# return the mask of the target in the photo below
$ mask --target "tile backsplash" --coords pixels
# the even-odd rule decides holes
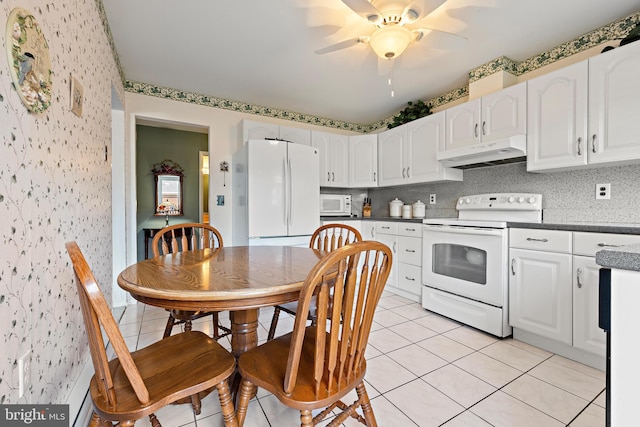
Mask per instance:
[[[543,198],[543,218],[545,222],[607,222],[640,224],[640,165],[609,167],[550,173],[530,173],[526,171],[526,162],[465,170],[463,182],[446,182],[371,189],[367,192],[351,192],[354,196],[354,213],[361,216],[362,198],[366,195],[372,198],[372,216],[389,216],[389,202],[396,197],[408,205],[420,200],[426,204],[426,217],[457,217],[456,202],[460,196],[486,193],[507,192],[540,193]],[[595,200],[595,193],[597,183],[611,183],[611,200]],[[430,194],[436,194],[437,203],[433,205],[428,203]]]

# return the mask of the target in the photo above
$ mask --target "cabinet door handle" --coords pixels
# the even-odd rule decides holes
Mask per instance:
[[[548,242],[548,239],[544,238],[542,239],[532,238],[528,238],[525,240],[529,241],[544,242]]]
[[[415,279],[407,276],[405,276],[405,279],[412,281],[415,281]]]
[[[381,228],[387,230],[391,228],[387,226],[381,226]]]
[[[577,270],[576,280],[577,286],[578,288],[582,288],[583,284],[582,286],[581,280],[582,270],[583,269],[579,268]]]
[[[414,253],[417,251],[409,249],[405,249],[406,252],[410,253]]]
[[[413,228],[405,228],[406,231],[417,231]]]
[[[483,136],[486,135],[486,121],[483,121],[482,124],[482,134]]]
[[[511,269],[512,275],[516,276],[515,268],[515,264],[516,260],[514,257],[511,262]]]
[[[577,144],[577,153],[580,157],[581,153],[581,148],[582,138],[580,137],[578,137]]]
[[[405,178],[406,178],[405,173],[406,168],[403,168],[402,171],[402,177]]]
[[[595,133],[592,137],[592,152],[595,153],[597,152],[596,137],[597,137]]]
[[[332,181],[335,181],[335,174],[336,173],[332,172]]]
[[[478,135],[478,124],[476,123],[474,127],[474,137],[476,137],[477,139]]]
[[[623,245],[606,244],[604,243],[598,243],[597,246],[600,247],[619,247]]]
[[[374,172],[373,175],[373,181],[376,182],[376,172]]]
[[[331,180],[330,172],[327,172],[327,182],[330,182]]]
[[[393,243],[393,247],[392,250],[393,248],[393,253],[396,253],[396,242]]]
[[[410,167],[407,167],[407,178],[411,177],[410,176]]]

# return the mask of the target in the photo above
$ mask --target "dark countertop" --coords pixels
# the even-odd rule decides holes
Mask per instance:
[[[635,244],[616,248],[603,250],[596,253],[596,263],[601,266],[607,268],[615,268],[627,270],[640,271],[640,244]]]
[[[397,217],[371,217],[349,216],[351,217],[343,216],[321,216],[320,219],[322,221],[347,221],[352,220],[375,221],[388,221],[395,222],[422,223],[424,218],[419,218],[405,219]]]
[[[509,228],[517,228],[540,229],[588,232],[610,233],[623,234],[640,234],[640,224],[624,223],[592,223],[594,222],[574,223],[532,223],[508,222],[507,224]]]

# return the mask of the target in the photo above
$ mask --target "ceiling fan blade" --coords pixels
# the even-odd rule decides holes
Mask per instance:
[[[315,53],[320,55],[340,50],[354,46],[358,44],[364,43],[368,43],[370,37],[359,37],[351,39],[345,40],[329,46],[316,50]]]
[[[360,16],[372,23],[378,23],[382,19],[382,15],[380,11],[376,8],[367,0],[342,0],[342,2]]]
[[[425,17],[431,13],[447,1],[445,0],[413,0],[405,9],[403,14],[403,18],[407,23],[411,23],[419,20]]]
[[[430,28],[421,28],[411,31],[414,36],[414,41],[426,44],[431,48],[449,50],[459,50],[465,48],[467,44],[467,39],[461,36],[447,32]]]

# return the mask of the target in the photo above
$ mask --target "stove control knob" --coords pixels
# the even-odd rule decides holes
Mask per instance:
[[[465,203],[469,204],[471,203],[471,199],[470,198],[466,198],[465,201]]]
[[[458,203],[460,204],[464,204],[464,199],[462,198],[460,198]]]
[[[535,203],[536,199],[535,197],[530,197],[528,200],[529,203],[531,204]]]
[[[525,200],[525,198],[523,197],[519,197],[518,199],[518,203],[523,203]]]
[[[510,203],[513,203],[515,200],[516,199],[512,196],[511,195],[508,199],[509,204]]]

